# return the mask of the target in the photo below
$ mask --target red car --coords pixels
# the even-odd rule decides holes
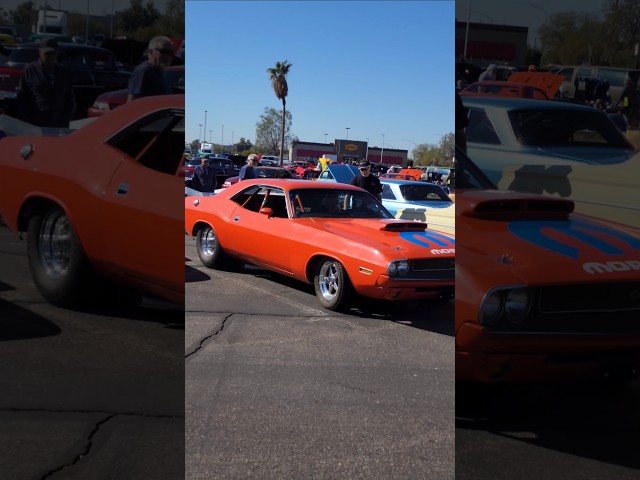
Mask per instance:
[[[599,376],[631,381],[640,371],[640,239],[616,227],[573,212],[574,204],[569,200],[538,195],[497,190],[459,149],[456,153],[456,230],[458,243],[456,273],[455,337],[456,353],[456,379],[495,383]]]
[[[128,96],[128,89],[121,89],[104,93],[98,96],[91,107],[87,111],[87,116],[90,117],[100,116],[126,103]],[[172,92],[177,94],[184,93],[185,79],[185,69],[184,65],[169,66],[164,72],[165,81],[170,87]]]
[[[9,229],[21,235],[27,233],[29,263],[34,283],[42,295],[53,304],[68,306],[84,301],[95,289],[95,277],[103,277],[180,304],[184,302],[184,266],[182,250],[184,211],[177,199],[183,196],[184,110],[184,95],[164,95],[143,98],[130,103],[73,131],[55,129],[50,136],[7,136],[0,139],[0,216]],[[131,241],[134,232],[152,234],[158,241]]]
[[[226,268],[241,261],[254,264],[315,286],[316,296],[323,307],[333,310],[349,309],[355,295],[390,300],[418,300],[442,297],[451,298],[453,294],[455,241],[452,236],[428,230],[425,223],[397,220],[367,191],[351,185],[310,181],[299,179],[268,179],[262,178],[240,182],[211,197],[185,197],[185,231],[196,238],[196,247],[201,262],[208,268]]]

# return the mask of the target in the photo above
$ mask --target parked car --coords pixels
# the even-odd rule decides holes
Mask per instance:
[[[522,83],[518,83],[507,81],[480,81],[471,84],[458,93],[462,96],[494,96],[520,98],[530,98],[548,100],[549,98],[543,90],[534,86]]]
[[[456,226],[457,236],[456,295],[460,300],[455,304],[456,379],[496,383],[580,377],[604,377],[630,380],[640,373],[640,306],[638,296],[640,285],[640,239],[610,225],[573,213],[574,203],[569,200],[515,192],[497,191],[492,183],[468,157],[458,150],[456,154]]]
[[[232,160],[214,155],[205,155],[209,160],[209,168],[215,169],[218,188],[221,187],[229,177],[238,176],[240,169]],[[187,187],[191,187],[195,167],[202,163],[202,156],[194,157],[186,162],[184,169],[185,184]]]
[[[565,77],[565,81],[562,85],[562,92],[564,97],[570,99],[580,99],[580,91],[576,89],[576,85],[579,79],[594,78],[605,80],[609,83],[609,92],[612,102],[616,102],[620,99],[626,79],[629,77],[634,85],[640,78],[640,69],[636,69],[591,65],[567,65],[558,69],[556,73]]]
[[[428,230],[423,223],[397,220],[369,193],[355,186],[298,180],[256,179],[240,182],[211,197],[185,197],[185,231],[196,238],[197,252],[202,263],[209,268],[225,268],[235,261],[251,263],[313,285],[320,304],[331,311],[351,308],[354,295],[398,301],[452,296],[454,284],[454,263],[455,243],[453,237]]]
[[[128,96],[128,88],[106,92],[98,96],[93,103],[87,110],[87,116],[91,117],[100,116],[126,103]],[[178,94],[184,93],[185,85],[185,68],[183,64],[178,66],[170,66],[163,72],[163,76],[166,83],[169,87],[171,93]]]
[[[413,176],[409,174],[391,173],[387,173],[380,175],[379,179],[381,180],[385,179],[406,180],[415,180]]]
[[[254,167],[255,178],[296,178],[292,172],[288,169],[281,167],[272,167],[263,166],[259,167]],[[239,176],[229,177],[222,185],[222,188],[227,188],[232,185],[236,183],[240,180]]]
[[[167,95],[144,98],[128,104],[108,115],[94,120],[75,130],[52,129],[52,135],[6,136],[0,140],[0,217],[10,230],[21,236],[27,232],[27,255],[34,283],[44,298],[53,304],[67,306],[82,302],[95,291],[94,274],[180,304],[184,302],[184,264],[182,251],[184,210],[176,201],[184,185],[181,177],[184,140],[184,95]],[[161,241],[131,241],[134,232],[153,232]],[[37,128],[25,123],[25,128]]]
[[[118,69],[113,53],[108,50],[90,45],[70,43],[59,43],[58,62],[68,68],[70,72],[77,105],[75,118],[80,118],[85,116],[88,109],[99,95],[105,92],[126,88],[128,83],[130,72]],[[13,49],[7,59],[0,67],[0,90],[5,98],[5,109],[13,116],[17,116],[16,94],[23,67],[39,58],[39,43],[24,43]]]
[[[505,167],[512,165],[552,165],[565,166],[591,164],[616,164],[626,161],[636,150],[604,112],[592,107],[564,102],[539,100],[461,96],[470,123],[465,130],[468,153],[493,183],[498,183]]]
[[[358,174],[358,167],[353,165],[330,163],[332,164],[327,164],[326,170],[322,171],[316,181],[322,182],[343,183],[350,183],[351,179]]]
[[[429,228],[453,234],[455,230],[455,207],[454,203],[441,187],[432,183],[412,180],[403,180],[381,179],[382,191],[382,202],[386,209],[396,218],[407,220],[415,220],[428,223]]]

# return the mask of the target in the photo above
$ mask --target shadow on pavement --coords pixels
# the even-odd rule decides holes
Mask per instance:
[[[210,276],[195,268],[185,265],[185,283],[201,282],[205,281],[210,280]]]
[[[51,336],[61,334],[60,328],[52,322],[41,316],[5,300],[0,299],[0,341],[6,341],[36,338]]]
[[[640,470],[640,457],[637,453],[637,436],[640,429],[640,380],[624,385],[599,381],[578,381],[549,384],[525,385],[481,385],[456,381],[456,428],[457,432],[474,430],[487,432],[540,447],[580,457]],[[468,471],[465,462],[473,470],[473,460],[464,452],[477,448],[456,440],[456,472]],[[486,451],[480,455],[491,454]]]

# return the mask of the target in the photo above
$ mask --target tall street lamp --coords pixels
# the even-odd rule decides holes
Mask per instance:
[[[231,149],[230,153],[233,154],[234,144],[234,133],[232,130],[232,136]]]
[[[366,140],[367,140],[366,152],[365,156],[365,160],[368,160],[368,147],[369,139],[367,136]]]
[[[403,141],[406,141],[412,143],[414,146],[414,151],[417,147],[417,143],[412,141],[412,140],[407,139],[403,139]],[[413,150],[412,152],[412,160],[413,158]]]
[[[547,24],[548,20],[548,11],[544,9],[533,3],[532,3],[525,1],[513,1],[510,3],[514,4],[518,4],[525,5],[538,10],[539,11],[545,14],[545,19],[544,23]],[[534,47],[535,49],[536,38],[535,33],[534,36]],[[539,62],[542,63],[542,57]],[[542,54],[544,54],[544,47],[543,50]]]
[[[212,143],[212,130],[209,130],[210,135],[209,139],[209,143]]]
[[[329,134],[325,133],[324,135],[325,139],[324,143],[326,144],[327,142],[327,135]]]
[[[221,153],[223,153],[224,137],[224,126],[222,123],[221,128],[222,126],[221,141]]]
[[[350,127],[345,127],[346,131],[346,140],[348,140],[348,133],[350,129]]]
[[[205,110],[204,113],[204,128],[203,133],[206,140],[206,132],[207,114],[207,110]]]
[[[200,124],[199,125],[199,134],[198,141],[200,144],[202,137],[202,126],[204,125]]]
[[[381,165],[383,160],[384,146],[384,140],[385,134],[381,134],[382,136],[382,146],[380,159],[380,163]]]

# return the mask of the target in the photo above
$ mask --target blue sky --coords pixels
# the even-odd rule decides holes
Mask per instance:
[[[413,149],[413,143],[437,144],[443,135],[454,131],[454,1],[203,1],[186,0],[187,119],[186,124],[187,142],[198,138],[207,111],[206,138],[220,144],[224,131],[224,143],[237,142],[241,136],[255,142],[255,126],[266,106],[281,110],[282,104],[274,95],[266,69],[274,66],[277,61],[287,61],[292,64],[287,80],[289,88],[286,107],[293,115],[292,131],[301,141],[324,142],[326,132],[328,142],[347,137],[354,140],[369,140],[369,146],[382,146],[383,139],[388,148]]]

